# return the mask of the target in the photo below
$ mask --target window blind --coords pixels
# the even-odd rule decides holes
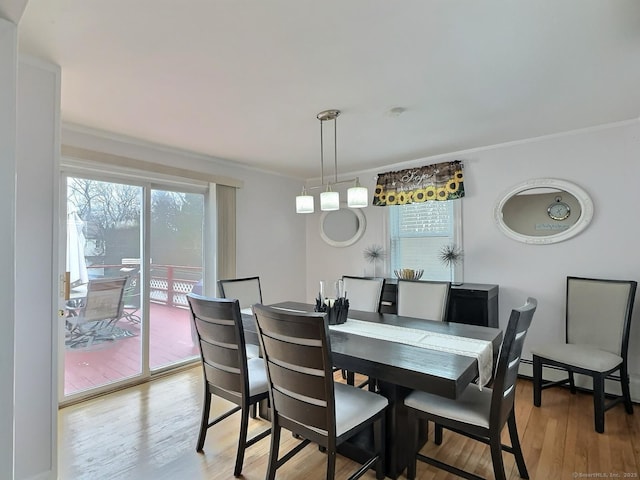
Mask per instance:
[[[444,246],[456,243],[456,227],[458,223],[453,200],[443,202],[433,202],[417,203],[390,207],[391,270],[409,268],[425,270],[421,279],[430,280],[451,280],[451,273],[449,267],[443,264],[439,257],[440,252]]]

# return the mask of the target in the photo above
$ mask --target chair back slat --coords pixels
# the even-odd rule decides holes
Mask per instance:
[[[255,304],[262,304],[262,296],[259,276],[234,279],[219,280],[218,283],[220,294],[223,298],[232,299],[236,299],[239,301],[241,310],[242,309],[248,308]]]
[[[187,297],[190,306],[193,322],[197,333],[205,379],[211,387],[222,389],[237,396],[241,396],[249,394],[244,332],[240,311],[239,302],[234,299],[207,298],[190,293]]]
[[[286,394],[279,390],[274,389],[272,393],[272,400],[275,412],[278,416],[315,430],[321,430],[322,434],[327,435],[331,427],[331,423],[327,417],[327,409],[325,406],[317,405],[307,399]]]
[[[232,372],[219,368],[219,365],[208,363],[203,363],[203,367],[207,383],[214,388],[220,388],[235,395],[240,396],[242,395],[242,377],[239,372]]]
[[[500,351],[494,380],[491,409],[491,423],[497,421],[499,425],[504,425],[513,407],[515,396],[515,384],[517,377],[520,360],[527,333],[537,306],[537,300],[529,297],[522,307],[512,310]]]
[[[311,313],[295,313],[255,304],[254,309],[262,349],[266,363],[272,401],[272,412],[276,421],[291,421],[324,435],[335,434],[335,412],[333,378],[333,370],[330,352],[327,321],[324,315]]]
[[[343,276],[344,286],[345,291],[349,300],[349,309],[371,312],[378,312],[380,307],[381,299],[385,281],[384,278],[363,277],[347,276]]]
[[[283,364],[293,365],[316,370],[322,372],[324,368],[323,359],[318,351],[321,350],[321,345],[306,345],[296,344],[286,340],[287,338],[292,339],[292,337],[284,337],[280,336],[276,338],[269,336],[264,338],[265,348],[269,349],[271,358]]]
[[[237,347],[224,344],[209,343],[201,338],[200,345],[202,352],[202,356],[205,362],[219,367],[228,371],[239,373],[241,366],[239,362],[238,350]]]
[[[399,279],[397,286],[397,305],[398,315],[440,321],[446,321],[449,300],[450,288],[450,282],[423,281],[403,280]]]
[[[268,336],[275,338],[289,339],[291,343],[314,345],[318,346],[322,344],[321,335],[324,329],[323,322],[315,322],[305,319],[316,318],[323,319],[326,315],[322,313],[297,313],[275,308],[261,307],[261,320],[266,332],[270,332]]]
[[[195,319],[197,330],[202,341],[223,346],[237,350],[238,346],[238,337],[234,321],[221,318],[202,316]]]
[[[629,330],[633,304],[637,283],[633,281],[629,281],[567,277],[566,332],[567,343],[573,344],[594,346],[606,351],[622,356]]]
[[[299,369],[292,365],[282,366],[272,361],[271,370],[272,382],[275,388],[292,394],[305,396],[315,400],[316,403],[321,403],[325,406],[327,401],[323,371],[307,369]]]

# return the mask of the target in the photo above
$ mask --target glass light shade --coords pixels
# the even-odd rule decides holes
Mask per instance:
[[[304,194],[296,197],[296,213],[314,213],[314,200],[313,196]]]
[[[339,209],[339,193],[332,191],[325,191],[320,194],[320,198],[321,208],[322,211],[331,211]]]
[[[367,207],[368,203],[368,192],[367,188],[358,185],[348,189],[347,193],[348,199],[347,198],[348,207],[353,208],[360,208]]]

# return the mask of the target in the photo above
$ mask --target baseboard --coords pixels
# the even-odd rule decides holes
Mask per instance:
[[[543,376],[545,380],[560,380],[566,377],[566,372],[556,367],[546,366],[543,369]],[[532,360],[525,359],[521,359],[518,373],[519,377],[525,378],[533,380],[533,364]],[[631,398],[634,403],[640,403],[640,377],[636,375],[630,375],[630,388]],[[592,391],[592,382],[590,377],[582,375],[576,374],[575,379],[577,388],[581,390]],[[621,395],[619,382],[606,380],[605,387],[606,392],[615,395]]]

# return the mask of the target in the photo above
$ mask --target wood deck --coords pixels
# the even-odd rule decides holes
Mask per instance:
[[[108,384],[138,375],[142,370],[141,355],[141,325],[122,319],[116,325],[133,333],[135,336],[120,338],[88,347],[75,349],[65,348],[65,371],[64,386],[65,396],[103,385]],[[152,303],[150,314],[150,368],[153,370],[171,365],[189,358],[198,357],[200,352],[192,337],[190,313],[186,308],[174,307]]]

